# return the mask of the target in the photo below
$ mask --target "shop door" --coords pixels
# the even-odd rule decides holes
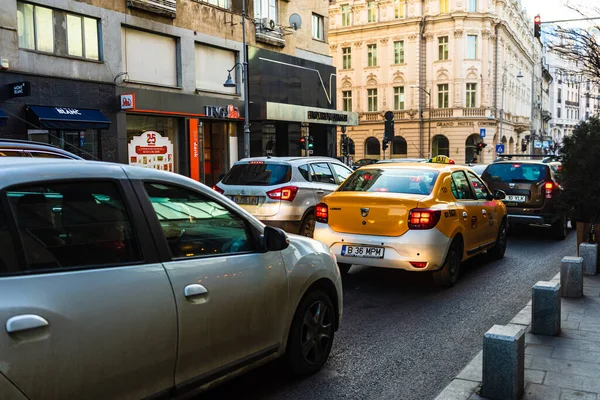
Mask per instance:
[[[228,124],[224,122],[215,122],[206,124],[204,146],[205,161],[204,165],[205,169],[205,173],[206,185],[211,186],[217,183],[226,172],[228,168]]]

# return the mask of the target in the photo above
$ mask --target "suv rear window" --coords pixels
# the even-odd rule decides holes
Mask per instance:
[[[484,173],[484,177],[491,182],[505,182],[520,183],[537,182],[546,179],[547,175],[547,166],[539,164],[517,163],[500,163],[498,164],[490,164]]]
[[[430,194],[439,174],[437,171],[410,169],[370,169],[355,171],[340,187],[337,191],[380,192],[403,193],[408,194],[421,194],[425,195]]]
[[[291,166],[287,164],[265,163],[250,163],[246,164],[237,164],[232,167],[221,182],[226,185],[266,186],[276,185],[289,182],[291,178]]]

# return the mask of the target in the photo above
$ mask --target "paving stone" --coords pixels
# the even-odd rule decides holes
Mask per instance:
[[[546,373],[546,371],[539,370],[535,369],[525,369],[525,374],[524,376],[525,382],[529,382],[533,383],[542,384]]]
[[[600,380],[595,377],[588,377],[577,375],[563,373],[547,372],[543,385],[563,388],[578,391],[593,392],[598,393],[600,390]]]
[[[533,383],[528,383],[524,391],[523,400],[559,400],[561,393],[561,389]]]
[[[578,330],[568,329],[562,329],[560,337],[565,338],[577,339],[590,341],[595,342],[600,342],[600,332],[594,332]]]
[[[561,329],[571,329],[576,330],[581,329],[580,326],[580,322],[572,321],[561,321]]]
[[[600,377],[600,369],[598,365],[593,363],[549,357],[535,357],[535,355],[529,368],[537,370],[541,370],[549,372],[564,373],[593,377]]]
[[[579,391],[575,391],[568,389],[562,389],[561,391],[561,395],[560,400],[596,400],[598,399],[598,395],[596,393],[592,393]]]
[[[459,374],[456,378],[460,379],[473,381],[478,382],[482,382],[482,371],[483,353],[481,350],[475,357]]]
[[[532,344],[527,344],[525,348],[525,354],[528,355],[534,356],[551,357],[553,352],[554,348],[553,346],[542,345]]]
[[[585,350],[570,349],[566,348],[556,347],[552,354],[552,358],[585,362],[585,363],[600,364],[600,352],[596,352]],[[600,376],[600,366],[595,365],[595,369],[598,369],[598,375],[594,376]]]
[[[434,400],[468,400],[471,396],[477,389],[481,383],[466,380],[458,379],[454,379]]]
[[[579,323],[579,330],[596,332],[600,332],[600,323],[593,322],[589,322],[585,319],[580,322]]]

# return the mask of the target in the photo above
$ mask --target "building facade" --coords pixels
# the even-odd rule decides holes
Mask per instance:
[[[4,0],[0,21],[0,86],[6,88],[0,96],[0,107],[7,117],[0,131],[0,137],[44,141],[58,145],[87,158],[133,164],[181,173],[210,185],[214,184],[244,152],[244,94],[242,78],[242,53],[241,0],[91,0],[84,2],[69,0],[48,0],[43,2]],[[283,94],[299,86],[306,91],[315,91],[318,85],[327,96],[304,97],[303,101],[281,95],[277,101],[293,106],[335,110],[335,80],[330,84],[327,78],[335,74],[327,42],[328,0],[312,0],[301,2],[278,0],[248,0],[246,28],[249,57],[249,98],[252,112],[264,99],[266,90]],[[251,154],[269,154],[263,142],[267,114],[255,123],[251,120]],[[327,153],[335,142],[335,135],[320,127],[319,121],[312,121],[319,136],[319,153]],[[280,68],[269,70],[271,81],[260,75],[264,69],[260,64],[278,57],[286,57]],[[303,74],[290,73],[288,65],[305,66],[321,73]],[[288,155],[284,146],[279,145],[271,155]],[[235,87],[223,87],[229,72]],[[293,113],[279,117],[292,119]]]
[[[460,162],[489,162],[496,157],[496,145],[503,144],[505,153],[520,152],[522,142],[529,133],[532,123],[532,82],[541,77],[541,71],[537,72],[541,56],[541,44],[533,35],[532,23],[518,2],[513,0],[429,0],[417,1],[391,0],[375,1],[355,0],[351,1],[337,0],[330,5],[330,46],[337,72],[339,106],[343,109],[358,111],[361,125],[347,130],[354,143],[354,158],[425,157],[445,154]],[[381,149],[384,129],[384,114],[391,110],[394,116],[395,138],[384,155]],[[478,158],[475,152],[475,146],[482,139],[487,146]]]

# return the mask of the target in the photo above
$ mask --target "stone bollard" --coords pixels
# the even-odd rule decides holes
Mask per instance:
[[[585,275],[596,275],[597,271],[598,244],[585,243],[581,243],[579,249],[579,254],[582,259],[583,257],[583,270]]]
[[[560,282],[562,294],[562,297],[579,298],[583,296],[583,258],[568,256],[562,259],[562,262],[560,276]]]
[[[560,333],[561,325],[561,304],[560,291],[561,285],[557,282],[550,282],[538,281],[532,288],[532,312],[531,333],[535,334],[555,336]]]
[[[484,334],[483,343],[482,396],[493,400],[518,400],[524,391],[524,365],[525,333],[523,329],[515,325],[495,325]]]

